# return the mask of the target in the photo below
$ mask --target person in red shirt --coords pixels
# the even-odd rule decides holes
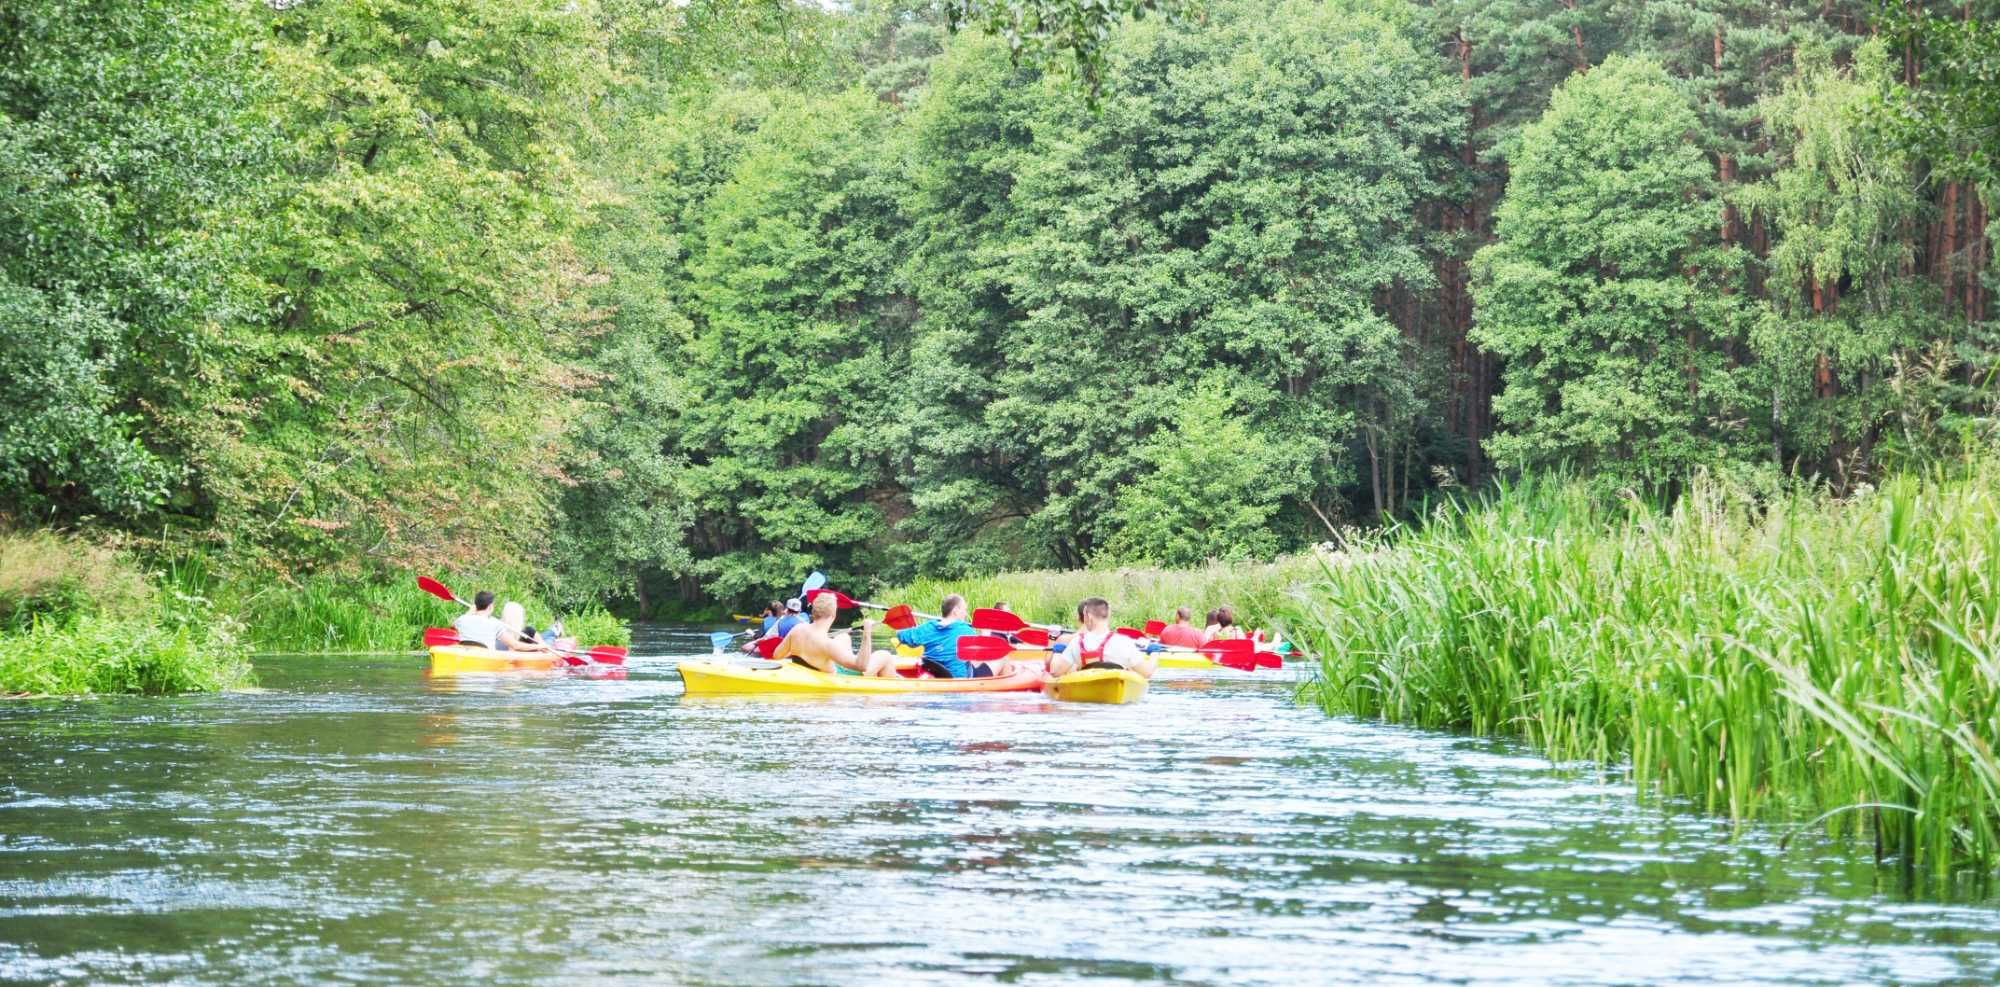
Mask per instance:
[[[1192,611],[1186,606],[1181,606],[1176,609],[1173,622],[1161,630],[1158,639],[1161,644],[1172,647],[1198,647],[1204,643],[1203,629],[1192,627],[1190,620]]]

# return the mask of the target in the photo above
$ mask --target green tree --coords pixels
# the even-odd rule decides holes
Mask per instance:
[[[202,409],[237,368],[215,325],[248,316],[259,302],[238,273],[248,260],[251,204],[272,174],[277,133],[255,111],[268,89],[239,6],[220,2],[14,3],[0,15],[0,219],[0,407],[0,507],[61,525],[102,514],[134,524],[157,517],[186,493],[186,444],[173,419]]]
[[[1700,123],[1664,71],[1652,62],[1615,56],[1557,89],[1543,118],[1523,131],[1508,187],[1496,214],[1497,241],[1475,256],[1476,341],[1507,359],[1503,390],[1494,403],[1503,430],[1487,446],[1496,461],[1509,467],[1544,467],[1566,462],[1615,482],[1673,482],[1702,464],[1737,455],[1743,411],[1726,348],[1737,343],[1745,328],[1737,256],[1717,248],[1713,172],[1690,138]]]
[[[885,470],[884,423],[901,400],[893,378],[908,358],[900,329],[909,316],[891,281],[901,186],[881,156],[890,110],[867,93],[853,93],[834,99],[780,102],[747,139],[723,182],[703,201],[686,259],[691,327],[678,356],[694,386],[676,413],[670,451],[688,463],[678,482],[697,515],[690,536],[705,589],[719,599],[746,598],[792,582],[813,566],[841,575],[866,569],[866,552],[886,528],[881,506],[873,501]]]
[[[1281,547],[1272,519],[1305,479],[1284,443],[1259,433],[1234,412],[1239,401],[1218,377],[1198,384],[1186,393],[1173,420],[1138,447],[1136,454],[1146,471],[1120,491],[1107,518],[1109,533],[1093,563],[1193,566],[1208,562],[1271,558]]]
[[[1833,474],[1838,464],[1825,462],[1870,441],[1896,404],[1896,368],[1922,358],[1926,343],[1949,335],[1932,282],[1914,273],[1914,245],[1906,233],[1925,212],[1913,160],[1893,148],[1865,114],[1894,83],[1886,47],[1877,41],[1860,48],[1850,68],[1836,68],[1828,48],[1811,44],[1800,50],[1796,73],[1758,107],[1781,164],[1769,178],[1737,196],[1750,217],[1767,221],[1774,239],[1766,259],[1768,306],[1750,341],[1771,404],[1771,453],[1779,463],[1798,455]]]

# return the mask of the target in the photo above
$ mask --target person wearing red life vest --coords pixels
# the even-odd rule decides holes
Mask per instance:
[[[1157,668],[1157,660],[1140,649],[1133,640],[1116,633],[1110,625],[1110,605],[1105,599],[1093,597],[1084,600],[1076,607],[1080,629],[1061,638],[1063,649],[1051,658],[1049,668],[1050,674],[1057,676],[1084,669],[1108,667],[1125,668],[1149,679]]]

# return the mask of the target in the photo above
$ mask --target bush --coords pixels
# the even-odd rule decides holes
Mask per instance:
[[[24,630],[37,619],[67,621],[87,611],[134,615],[151,611],[156,599],[155,587],[138,568],[110,548],[80,538],[44,531],[21,533],[0,531],[0,630]]]
[[[251,667],[240,637],[241,625],[227,617],[187,621],[177,626],[138,619],[106,617],[73,620],[37,619],[22,633],[0,637],[0,694],[174,693],[238,688],[252,683]]]

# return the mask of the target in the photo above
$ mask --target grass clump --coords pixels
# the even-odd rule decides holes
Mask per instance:
[[[1526,481],[1480,500],[1441,508],[1423,525],[1358,539],[1347,551],[1323,557],[1316,575],[1292,593],[1284,623],[1322,662],[1308,693],[1328,711],[1430,726],[1523,736],[1559,758],[1610,759],[1629,754],[1641,793],[1678,797],[1734,818],[1809,819],[1832,834],[1871,836],[1881,852],[1941,879],[1964,867],[1986,873],[2000,867],[2000,511],[2000,467],[1985,461],[1948,474],[1907,475],[1844,500],[1801,491],[1767,498],[1714,479],[1699,479],[1670,510],[1628,499],[1608,504],[1579,484]]]
[[[918,611],[934,612],[940,600],[949,592],[964,595],[973,608],[1003,601],[1029,621],[1041,623],[1074,623],[1074,606],[1085,597],[1100,596],[1112,602],[1115,622],[1136,626],[1150,619],[1170,620],[1175,606],[1190,606],[1197,624],[1211,607],[1231,605],[1238,625],[1257,626],[1269,620],[1284,602],[1287,589],[1317,570],[1309,557],[1291,557],[1271,563],[1216,563],[1193,569],[1115,569],[1063,571],[1028,571],[952,580],[926,579],[879,593],[874,600],[887,604],[907,603]]]
[[[0,528],[0,629],[23,630],[37,619],[70,618],[85,612],[139,613],[150,609],[156,600],[156,588],[150,579],[115,550],[86,540],[49,531],[12,532]]]
[[[119,551],[65,534],[0,532],[0,695],[73,695],[97,693],[169,693],[220,690],[250,684],[251,670],[239,623],[216,613],[204,598],[183,593],[176,585],[162,586]]]

